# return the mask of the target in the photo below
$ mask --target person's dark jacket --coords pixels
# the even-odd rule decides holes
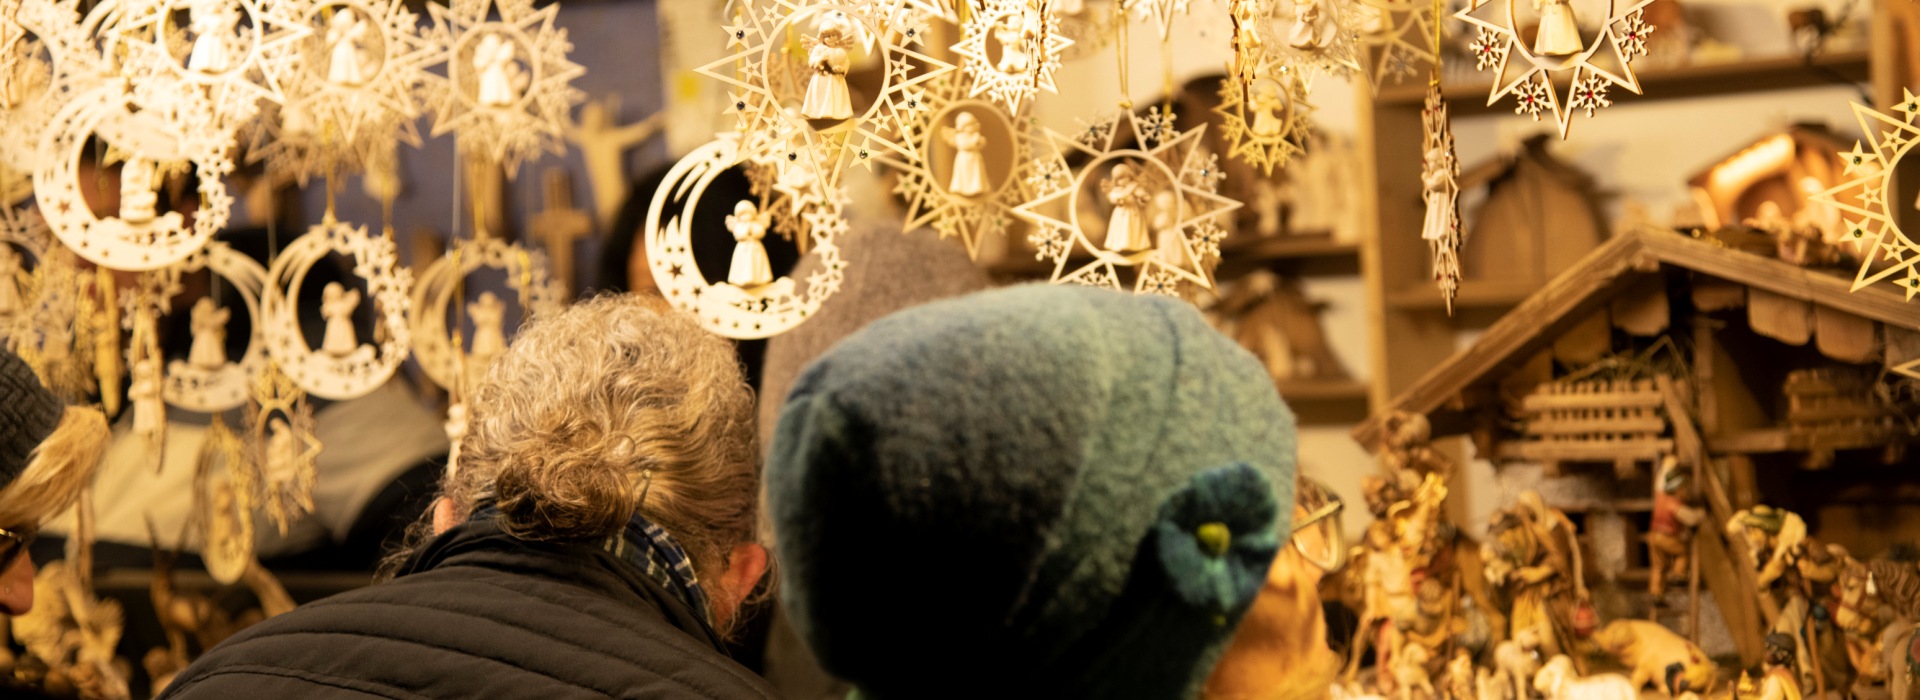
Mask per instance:
[[[216,647],[177,676],[164,697],[185,700],[251,698],[683,698],[776,698],[776,692],[725,655],[722,644],[690,610],[635,568],[598,547],[582,544],[524,542],[505,533],[491,521],[470,521],[435,538],[403,567],[396,580],[322,600],[260,623]]]

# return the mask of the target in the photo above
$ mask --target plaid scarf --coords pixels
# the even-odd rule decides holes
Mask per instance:
[[[662,587],[698,616],[710,632],[716,632],[708,597],[694,570],[692,562],[686,552],[669,533],[647,519],[636,510],[621,534],[609,538],[601,543],[602,548],[639,571]],[[488,502],[476,509],[471,518],[477,520],[496,518],[500,513],[495,504]]]

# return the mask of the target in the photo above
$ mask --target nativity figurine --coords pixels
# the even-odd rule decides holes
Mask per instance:
[[[1653,596],[1655,605],[1663,605],[1666,581],[1670,577],[1684,576],[1690,560],[1695,529],[1705,518],[1704,510],[1689,505],[1688,473],[1682,470],[1675,457],[1669,456],[1663,460],[1662,469],[1656,483],[1651,520],[1647,539],[1650,563],[1649,593]]]

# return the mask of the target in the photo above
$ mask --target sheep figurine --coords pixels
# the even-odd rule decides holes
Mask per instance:
[[[1517,633],[1514,639],[1503,641],[1496,645],[1494,654],[1497,671],[1495,678],[1496,682],[1512,687],[1512,700],[1527,700],[1531,695],[1529,687],[1541,664],[1536,655],[1538,646],[1538,634],[1532,629],[1523,629]]]
[[[1549,700],[1638,700],[1638,691],[1631,681],[1623,675],[1609,673],[1580,678],[1574,671],[1571,658],[1563,654],[1555,656],[1544,665],[1534,677],[1534,688],[1542,692]]]

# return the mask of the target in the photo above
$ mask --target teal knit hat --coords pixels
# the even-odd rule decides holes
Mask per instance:
[[[1172,698],[1191,696],[1207,676],[1287,535],[1294,474],[1295,422],[1261,365],[1180,301],[1076,287],[1034,285],[981,293],[897,312],[846,339],[802,373],[780,417],[767,465],[768,495],[788,612],[826,670],[858,685],[865,697],[882,699],[963,697]]]

